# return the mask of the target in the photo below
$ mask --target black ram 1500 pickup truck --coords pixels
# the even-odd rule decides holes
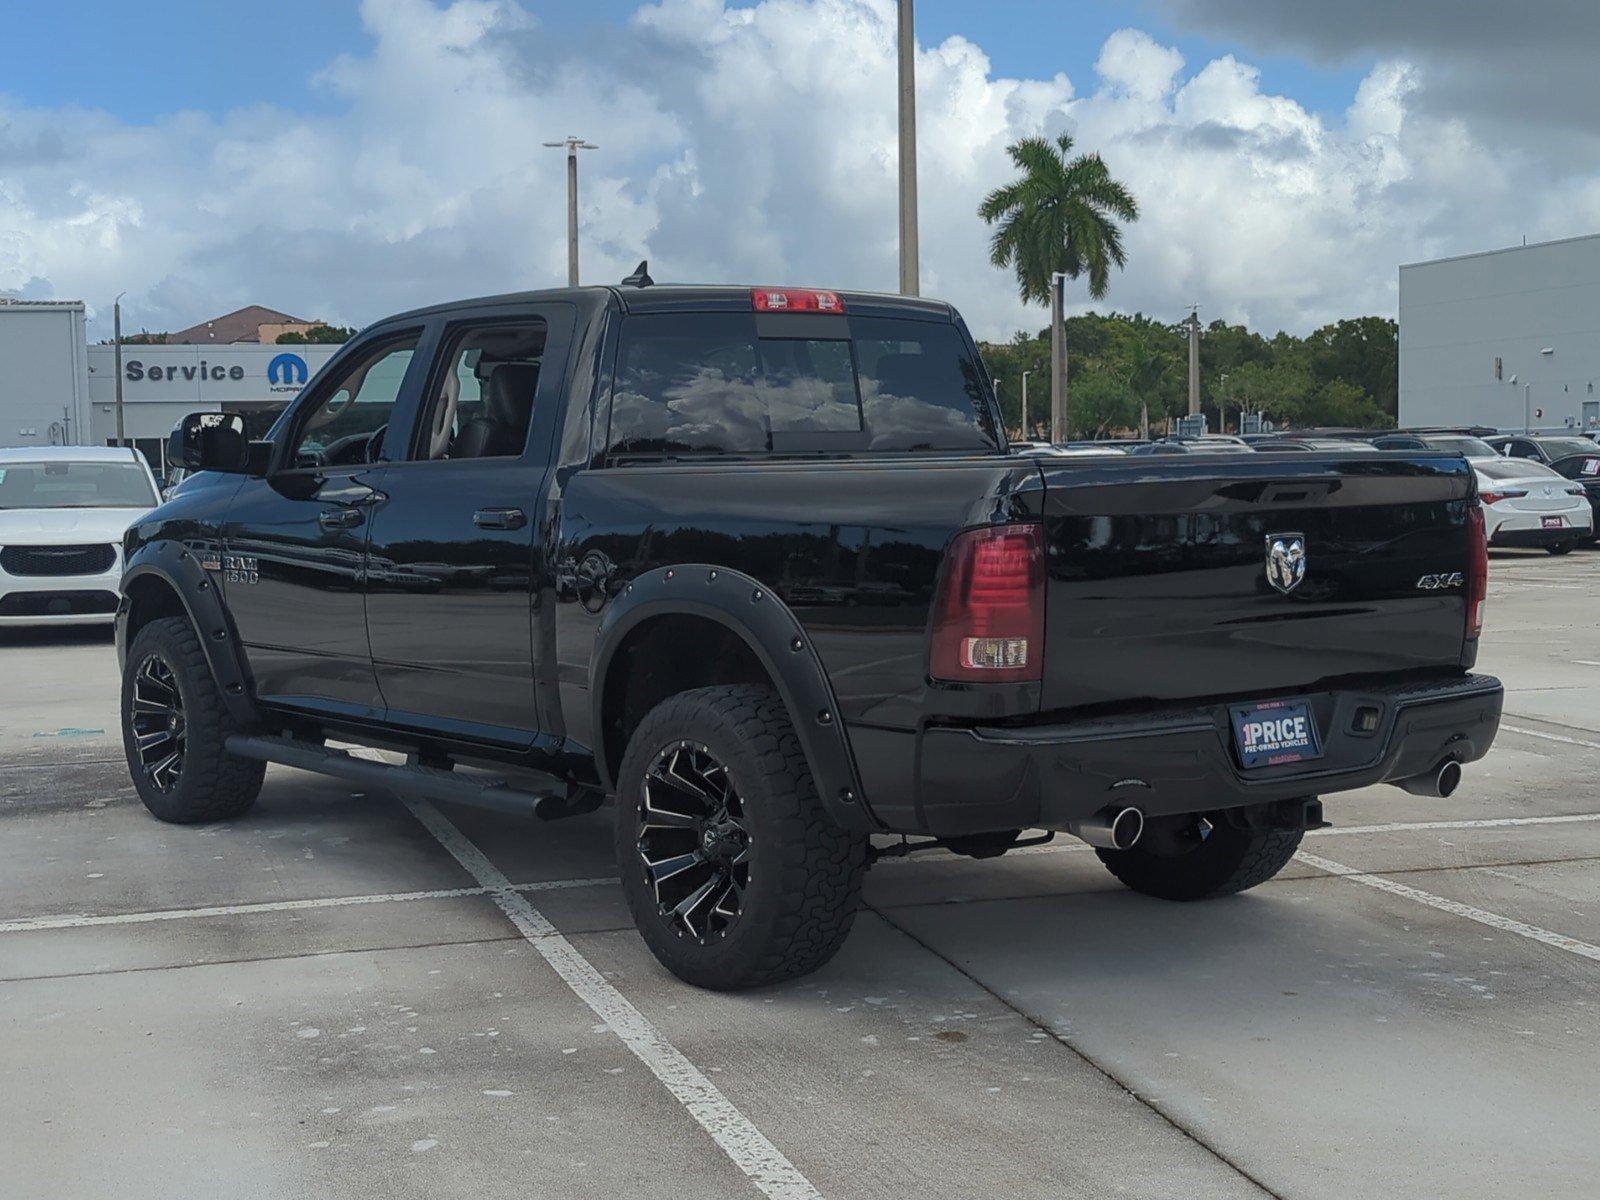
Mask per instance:
[[[1488,566],[1472,471],[1460,456],[1430,452],[1057,459],[1009,455],[987,374],[964,324],[948,305],[910,298],[783,288],[649,286],[528,292],[425,309],[381,321],[345,345],[256,442],[234,414],[193,414],[174,432],[174,460],[199,473],[128,533],[118,626],[124,742],[136,789],[158,818],[214,822],[250,808],[269,762],[549,819],[592,810],[616,796],[616,854],[628,903],[653,953],[685,981],[724,989],[790,978],[823,964],[846,937],[870,859],[907,846],[870,835],[917,835],[962,854],[996,856],[1032,829],[1075,833],[1126,886],[1171,900],[1225,896],[1270,879],[1322,817],[1318,796],[1382,782],[1441,796],[1492,743],[1503,697],[1498,681],[1473,673]]]

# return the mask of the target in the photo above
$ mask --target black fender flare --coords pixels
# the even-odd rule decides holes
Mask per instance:
[[[763,583],[739,571],[706,563],[687,563],[653,569],[633,579],[609,604],[597,632],[590,667],[591,724],[597,745],[595,764],[606,792],[616,790],[603,745],[603,708],[606,680],[614,656],[632,629],[653,617],[672,614],[694,615],[715,621],[740,637],[764,667],[787,707],[823,805],[840,827],[862,833],[883,829],[867,807],[853,755],[831,684],[807,633],[788,606]]]
[[[130,558],[119,583],[122,595],[118,618],[118,655],[125,660],[128,640],[124,633],[131,604],[130,586],[141,578],[155,576],[178,596],[199,640],[224,703],[234,721],[245,730],[262,726],[262,714],[254,699],[248,670],[236,629],[226,609],[217,584],[202,561],[208,555],[221,566],[216,552],[195,550],[173,539],[146,543]]]

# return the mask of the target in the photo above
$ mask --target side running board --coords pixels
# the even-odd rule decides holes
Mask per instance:
[[[463,804],[518,816],[554,820],[592,811],[600,807],[604,797],[598,791],[574,787],[551,776],[547,790],[533,791],[490,777],[456,774],[453,770],[419,764],[412,758],[402,765],[371,759],[347,751],[285,737],[233,735],[226,740],[227,751],[240,757],[261,760],[396,792]]]

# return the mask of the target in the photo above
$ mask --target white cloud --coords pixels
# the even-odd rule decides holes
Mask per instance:
[[[775,0],[730,10],[719,0],[659,0],[603,41],[575,41],[543,26],[514,0],[366,0],[370,49],[338,58],[317,77],[339,102],[331,116],[256,107],[214,118],[190,112],[135,126],[89,110],[30,108],[0,97],[0,290],[85,298],[100,309],[124,287],[129,325],[175,328],[249,301],[357,324],[421,302],[561,283],[565,274],[562,156],[540,143],[575,132],[601,145],[581,161],[584,277],[616,280],[647,256],[657,279],[809,283],[892,290],[896,276],[894,5],[888,0]],[[1392,311],[1397,262],[1565,232],[1600,215],[1600,191],[1585,178],[1543,175],[1531,201],[1523,162],[1502,144],[1492,155],[1470,127],[1422,105],[1427,85],[1406,60],[1388,59],[1370,71],[1345,115],[1331,119],[1263,90],[1257,70],[1230,55],[1194,65],[1138,30],[1119,30],[1104,44],[1091,81],[1003,79],[992,71],[977,23],[970,36],[920,48],[918,67],[924,292],[954,300],[981,336],[1043,324],[1043,312],[1019,305],[1012,280],[987,265],[988,231],[973,213],[983,194],[1011,175],[1004,146],[1022,135],[1072,132],[1081,150],[1098,150],[1139,197],[1144,216],[1127,234],[1129,264],[1103,305],[1176,319],[1191,301],[1210,315],[1299,330],[1342,315]]]

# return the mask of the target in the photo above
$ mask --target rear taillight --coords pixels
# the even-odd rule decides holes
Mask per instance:
[[[751,293],[753,310],[757,312],[788,312],[845,313],[844,301],[836,292],[822,290],[790,288],[754,288]]]
[[[1526,490],[1518,489],[1504,489],[1506,490],[1479,493],[1482,504],[1491,505],[1507,499],[1524,497],[1528,494]]]
[[[1484,516],[1481,506],[1473,505],[1468,511],[1467,527],[1469,557],[1466,578],[1466,636],[1470,639],[1479,638],[1483,627],[1488,577],[1488,548]]]
[[[1041,679],[1044,629],[1045,559],[1043,529],[1039,524],[1013,524],[972,529],[955,536],[948,549],[933,610],[930,664],[934,679],[963,682],[1003,682]]]

